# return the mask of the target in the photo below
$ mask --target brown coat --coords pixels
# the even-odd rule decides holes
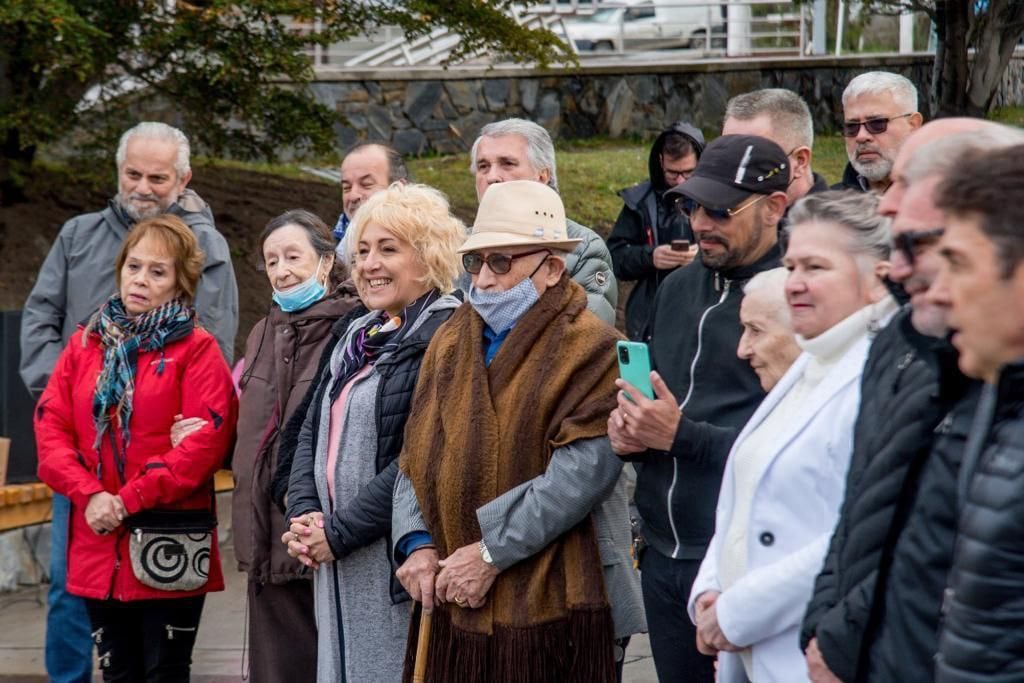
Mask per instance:
[[[248,573],[251,582],[281,584],[293,579],[311,577],[308,571],[287,554],[280,538],[287,528],[284,516],[271,500],[270,483],[277,466],[279,433],[299,404],[315,376],[322,350],[329,340],[331,324],[359,303],[351,283],[345,283],[323,299],[302,312],[286,313],[274,304],[271,312],[254,326],[247,339],[236,445],[232,466],[235,480],[232,504],[232,526],[235,552],[240,569]]]

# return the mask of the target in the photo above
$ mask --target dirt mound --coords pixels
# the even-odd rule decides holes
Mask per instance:
[[[340,212],[340,187],[323,182],[298,180],[226,167],[196,166],[190,187],[202,196],[213,208],[217,226],[230,246],[240,294],[239,334],[236,340],[236,357],[240,357],[248,331],[267,311],[270,300],[270,288],[265,275],[256,269],[257,257],[256,241],[267,220],[289,209],[305,208],[322,217],[331,226]],[[0,209],[0,310],[20,310],[35,281],[38,271],[63,223],[74,215],[102,209],[117,189],[112,178],[108,186],[57,171],[38,171],[28,184],[28,201]]]

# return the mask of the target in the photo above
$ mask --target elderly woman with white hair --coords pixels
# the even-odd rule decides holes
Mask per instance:
[[[812,195],[793,206],[790,239],[784,261],[787,270],[786,295],[793,327],[803,353],[776,384],[734,442],[726,464],[717,510],[715,533],[692,589],[687,610],[697,627],[698,648],[719,657],[719,680],[723,683],[809,680],[798,640],[799,626],[841,504],[852,445],[852,433],[860,398],[860,378],[872,335],[897,307],[883,286],[890,243],[888,219],[878,216],[876,195],[831,192]]]
[[[359,209],[345,237],[354,282],[369,313],[352,321],[333,347],[326,348],[316,387],[297,440],[287,494],[289,529],[282,537],[290,555],[313,569],[318,643],[317,679],[322,682],[365,680],[397,681],[401,678],[410,613],[407,595],[392,573],[391,548],[392,495],[406,422],[423,355],[433,335],[462,302],[451,294],[460,268],[457,252],[466,232],[441,193],[423,185],[397,183],[369,198]]]

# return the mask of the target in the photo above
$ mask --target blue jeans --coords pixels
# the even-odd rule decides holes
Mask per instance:
[[[45,662],[48,675],[52,683],[90,683],[92,670],[92,644],[90,623],[84,599],[66,593],[68,531],[71,506],[69,499],[54,493],[51,532],[51,552],[50,573],[51,583],[48,595],[48,606],[45,651]]]

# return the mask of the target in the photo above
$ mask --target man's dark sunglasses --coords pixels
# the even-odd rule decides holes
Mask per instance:
[[[921,247],[933,243],[943,235],[945,229],[940,227],[931,229],[915,231],[907,231],[894,235],[892,241],[892,250],[901,252],[908,264],[913,265],[915,261],[916,251]]]
[[[702,205],[690,197],[683,197],[677,202],[676,206],[681,213],[688,218],[692,218],[692,214],[699,208],[713,221],[721,223],[729,220],[751,206],[770,195],[758,195],[757,197],[740,204],[736,207],[728,209],[714,209]]]
[[[540,249],[524,253],[513,255],[498,253],[489,254],[486,258],[475,252],[466,253],[461,256],[464,269],[471,274],[479,274],[485,262],[494,274],[500,275],[508,273],[512,266],[513,260],[543,252],[551,253],[549,249]]]
[[[890,122],[896,119],[905,118],[913,115],[913,112],[889,118],[874,118],[863,121],[847,121],[842,124],[842,133],[844,137],[852,138],[858,136],[861,126],[865,127],[870,134],[877,135],[886,132]]]

